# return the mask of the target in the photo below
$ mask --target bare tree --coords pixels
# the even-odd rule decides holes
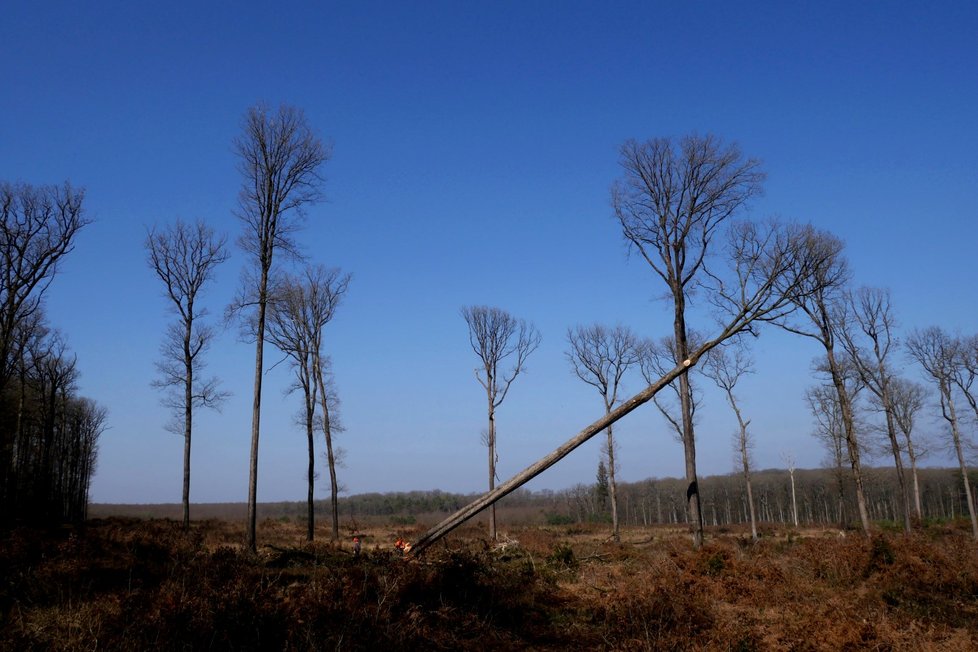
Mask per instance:
[[[462,308],[461,313],[468,326],[470,345],[480,360],[481,366],[475,369],[476,378],[486,391],[488,410],[489,491],[494,490],[496,478],[496,437],[495,412],[505,398],[512,383],[524,368],[527,357],[539,346],[542,337],[533,325],[514,317],[502,309],[485,306],[471,306]],[[494,504],[489,512],[489,538],[495,542],[497,536]]]
[[[311,347],[304,321],[304,290],[294,278],[286,277],[273,284],[270,294],[265,339],[291,358],[296,381],[288,390],[302,389],[303,403],[300,420],[306,431],[308,452],[307,525],[307,541],[314,540],[314,485],[315,477],[314,436],[318,386],[313,375]]]
[[[314,431],[317,421],[321,425],[327,446],[327,456],[331,485],[332,536],[335,541],[339,536],[337,501],[338,493],[333,446],[334,421],[331,417],[331,407],[335,406],[334,389],[328,381],[328,360],[322,353],[324,327],[333,317],[342,297],[348,288],[350,276],[337,269],[328,269],[322,266],[308,266],[301,278],[285,274],[275,285],[271,294],[266,339],[291,358],[296,375],[296,386],[303,391],[303,424],[306,430],[308,448],[307,539],[312,541],[314,536],[314,488],[315,472]],[[321,411],[320,419],[314,418],[317,408]]]
[[[692,293],[706,272],[712,242],[719,229],[760,191],[764,177],[757,160],[744,158],[737,145],[727,145],[712,135],[703,136],[689,135],[676,141],[659,138],[640,143],[631,139],[621,146],[619,161],[625,175],[612,187],[612,203],[625,237],[667,286],[673,309],[673,330],[674,360],[688,360],[691,351],[687,321],[687,307]],[[687,374],[679,377],[682,433],[694,545],[699,547],[703,540],[703,525],[697,481],[692,392]]]
[[[834,385],[818,385],[806,391],[806,398],[815,422],[814,436],[823,443],[827,452],[826,460],[835,479],[838,504],[837,513],[840,527],[846,529],[848,520],[845,509],[846,475],[845,467],[848,457],[846,446],[846,429],[839,402],[838,393]],[[855,399],[850,392],[850,400]],[[851,387],[846,390],[852,392]]]
[[[702,370],[724,393],[737,419],[738,428],[735,440],[735,448],[745,483],[752,536],[754,540],[758,539],[756,516],[751,479],[751,453],[752,443],[748,428],[751,420],[745,419],[734,392],[736,385],[743,376],[752,372],[752,362],[746,349],[740,341],[734,340],[732,345],[717,347],[704,360]]]
[[[799,312],[807,317],[807,325],[782,322],[782,327],[790,332],[812,338],[821,344],[825,352],[824,363],[821,368],[829,377],[837,395],[848,457],[855,485],[857,505],[863,530],[868,537],[872,531],[866,503],[860,448],[855,427],[855,417],[850,395],[846,388],[846,376],[845,361],[839,358],[836,348],[844,316],[844,290],[850,276],[848,264],[843,255],[844,246],[841,240],[827,232],[813,230],[807,246],[820,254],[812,257],[822,261],[820,267],[809,278],[811,286],[805,296],[796,300]]]
[[[729,229],[726,251],[729,267],[725,281],[717,275],[710,299],[723,315],[714,337],[706,340],[684,360],[642,391],[621,403],[609,413],[592,423],[556,449],[511,478],[470,503],[427,531],[413,546],[414,554],[420,554],[443,536],[557,463],[591,438],[650,400],[660,391],[695,366],[702,357],[726,340],[743,332],[754,332],[761,323],[782,321],[794,308],[795,302],[812,290],[809,278],[824,262],[816,258],[821,254],[807,245],[813,231],[810,226],[784,226],[774,223],[763,225],[744,223]]]
[[[628,369],[636,364],[639,359],[637,338],[631,330],[621,325],[609,328],[596,324],[588,327],[580,326],[568,330],[567,338],[570,349],[565,354],[573,369],[575,375],[581,380],[597,389],[602,398],[606,415],[617,403],[622,380]],[[604,453],[608,460],[607,469],[611,502],[613,537],[616,542],[620,541],[616,476],[615,444],[612,425],[606,429],[607,437]]]
[[[941,414],[947,422],[951,432],[953,445],[958,461],[968,506],[974,538],[978,541],[978,525],[963,448],[960,422],[956,409],[954,394],[956,379],[962,371],[963,363],[962,343],[960,339],[952,337],[939,327],[931,327],[921,331],[914,330],[906,340],[906,346],[910,355],[924,370],[938,386]]]
[[[245,308],[254,308],[256,353],[252,418],[247,526],[247,546],[252,551],[256,550],[256,524],[257,484],[264,335],[270,274],[276,252],[297,255],[297,244],[294,235],[301,223],[304,208],[320,200],[322,180],[320,170],[331,154],[309,126],[301,110],[283,105],[274,114],[265,105],[257,105],[246,112],[242,134],[233,142],[243,180],[237,215],[246,228],[237,242],[251,258],[251,266],[245,277],[242,293],[229,310],[229,315]]]
[[[196,301],[205,284],[212,280],[215,268],[227,259],[226,238],[218,236],[201,220],[192,225],[178,220],[168,228],[150,230],[145,241],[149,265],[161,280],[172,311],[178,317],[167,330],[161,349],[161,359],[156,365],[159,375],[152,385],[165,391],[163,404],[174,411],[175,421],[169,428],[184,438],[184,469],[182,493],[184,529],[189,529],[190,513],[191,449],[193,413],[195,407],[218,408],[228,394],[219,390],[217,378],[201,379],[200,374],[204,367],[203,354],[207,351],[214,335],[213,329],[199,322],[207,313]]]
[[[893,457],[903,505],[904,530],[909,533],[911,529],[911,508],[909,492],[902,460],[895,419],[891,384],[894,376],[889,355],[897,347],[892,335],[895,324],[888,290],[863,287],[846,295],[846,307],[841,320],[840,339],[854,369],[863,385],[873,394],[884,415],[885,431],[890,444],[890,452]]]
[[[958,338],[959,362],[956,372],[953,377],[953,381],[964,397],[978,418],[978,400],[974,387],[975,382],[978,377],[978,336]]]
[[[921,447],[919,440],[915,439],[914,428],[916,421],[916,416],[925,405],[927,392],[923,386],[899,377],[895,377],[890,382],[891,397],[891,405],[893,409],[894,420],[902,433],[911,469],[913,484],[914,505],[916,518],[919,522],[923,517],[918,469],[918,459],[926,454],[926,450]]]
[[[782,454],[782,459],[789,474],[791,491],[792,511],[792,521],[795,528],[799,527],[799,522],[796,492],[795,474],[796,466],[796,462],[793,454],[786,452]]]
[[[30,319],[40,308],[44,294],[57,272],[63,257],[72,251],[78,231],[89,223],[83,211],[84,190],[76,189],[66,182],[63,186],[35,186],[2,182],[0,186],[0,391],[4,388],[17,358],[17,352],[13,350],[18,323]]]
[[[321,412],[318,422],[325,439],[327,464],[330,476],[331,516],[331,537],[333,541],[339,540],[338,495],[340,488],[337,478],[336,466],[341,465],[341,458],[342,450],[335,447],[333,435],[344,430],[338,418],[339,399],[331,369],[331,360],[328,356],[323,358],[314,348],[313,355],[313,367],[316,382],[319,387],[319,397]]]

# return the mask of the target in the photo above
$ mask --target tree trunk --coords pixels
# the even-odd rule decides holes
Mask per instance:
[[[192,409],[190,401],[192,400],[190,385],[190,378],[188,375],[187,387],[186,392],[188,401],[185,410],[185,430],[184,434],[185,440],[183,460],[183,485],[182,490],[183,512],[183,526],[184,530],[189,530],[190,524],[190,490],[191,468],[191,448],[192,426]]]
[[[743,466],[743,471],[745,480],[750,521],[751,525],[752,539],[756,541],[758,537],[755,509],[754,507],[753,494],[749,465],[746,458],[746,454],[744,451]]]
[[[951,428],[954,446],[958,460],[967,504],[972,527],[973,536],[975,540],[978,540],[978,521],[970,487],[970,483],[967,472],[967,464],[963,452],[961,444],[957,418],[950,387],[946,389],[942,386],[941,390],[944,394],[944,400],[946,401],[948,409],[948,418]]]
[[[607,429],[607,437],[608,455],[609,463],[608,468],[613,530],[613,539],[616,543],[620,541],[616,479],[615,472],[615,463],[613,437],[613,427],[609,425]]]
[[[305,393],[306,411],[306,428],[308,453],[307,486],[307,540],[311,542],[314,540],[315,517],[314,510],[315,457],[314,450],[314,421],[315,399],[309,395],[309,385],[306,381]]]
[[[339,541],[338,502],[338,482],[335,467],[335,457],[330,434],[326,436],[327,454],[327,458],[330,475],[331,517],[331,536],[333,541]]]
[[[908,535],[911,531],[911,506],[908,486],[906,480],[906,476],[899,445],[892,410],[889,406],[888,392],[884,389],[884,399],[883,399],[887,430],[891,446],[891,452],[894,459],[903,512],[904,530]]]
[[[489,489],[490,493],[494,490],[496,473],[495,462],[496,432],[495,434],[494,406],[492,397],[490,393],[489,401],[488,418],[488,447]],[[495,504],[491,503],[489,511],[489,540],[494,542],[497,540],[496,515]]]
[[[866,536],[871,536],[871,523],[866,502],[858,443],[856,438],[852,405],[837,362],[834,355],[833,347],[829,343],[826,347],[827,360],[833,383],[837,391],[849,458],[855,484],[857,505],[863,530]]]
[[[700,548],[703,543],[703,525],[696,470],[696,457],[693,415],[693,400],[688,374],[682,374],[679,378],[679,382],[682,425],[683,430],[682,434],[685,464],[685,475],[687,484],[686,497],[688,505],[694,548]],[[685,320],[685,300],[682,287],[673,287],[674,303],[674,334],[676,349],[676,362],[681,365],[689,356],[688,341]]]
[[[327,451],[327,460],[330,478],[331,514],[331,537],[333,541],[339,541],[338,504],[338,484],[335,466],[335,457],[332,444],[332,431],[329,404],[329,398],[323,374],[322,360],[317,346],[313,350],[313,365],[315,376],[315,381],[318,385],[321,408],[323,412],[323,428]]]
[[[190,494],[191,460],[192,419],[193,403],[193,360],[191,354],[190,346],[192,331],[192,324],[185,324],[184,341],[185,382],[184,387],[184,437],[183,482],[182,492],[183,512],[183,527],[185,531],[189,531],[190,523]]]
[[[794,475],[794,470],[792,469],[790,473],[790,478],[792,502],[792,507],[793,523],[795,528],[799,528],[799,521],[797,505],[795,480]]]
[[[256,351],[253,404],[250,455],[246,543],[249,550],[253,553],[257,551],[257,539],[256,535],[257,517],[257,486],[261,399],[263,371],[263,350],[267,296],[268,266],[262,265],[259,293],[256,338]]]
[[[748,424],[744,419],[733,394],[732,387],[728,386],[725,389],[729,403],[734,411],[739,427],[739,431],[738,446],[741,458],[742,468],[746,486],[747,497],[751,527],[752,538],[755,542],[758,538],[755,509],[754,505],[750,471],[750,465],[748,447],[748,434],[747,430]]]
[[[621,403],[618,407],[587,427],[548,455],[539,460],[505,482],[464,507],[427,531],[412,547],[412,554],[420,554],[428,547],[460,525],[538,475],[558,462],[591,438],[640,406],[652,399],[660,390],[685,372],[696,361],[691,359],[689,365],[681,364],[666,374],[661,379],[630,399]],[[701,355],[717,345],[722,340],[718,339],[703,346],[697,353]]]
[[[910,460],[913,482],[914,502],[917,520],[920,521],[923,519],[923,512],[922,507],[917,464],[916,463],[916,456],[908,438],[908,455]]]

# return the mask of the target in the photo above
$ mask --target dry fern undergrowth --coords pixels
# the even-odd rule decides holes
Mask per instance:
[[[681,529],[626,529],[622,545],[609,542],[606,529],[596,526],[511,528],[497,545],[488,545],[481,528],[465,527],[419,560],[404,560],[391,547],[396,536],[414,537],[423,529],[370,528],[362,534],[364,553],[354,560],[349,542],[305,544],[301,525],[266,520],[260,528],[261,551],[253,556],[242,549],[243,529],[238,523],[200,522],[186,535],[176,522],[110,519],[49,531],[20,529],[0,535],[0,648],[7,650],[179,649],[232,650],[406,649],[413,650],[508,649],[953,650],[978,649],[978,548],[962,527],[930,527],[914,535],[880,534],[870,539],[828,531],[800,535],[769,531],[757,544],[738,533],[714,534],[700,551],[694,551]]]

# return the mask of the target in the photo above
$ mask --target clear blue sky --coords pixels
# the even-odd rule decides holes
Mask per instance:
[[[436,488],[474,493],[485,487],[484,401],[459,307],[490,303],[536,323],[545,339],[499,411],[499,471],[504,479],[546,453],[601,414],[597,392],[572,377],[564,357],[566,328],[579,323],[624,323],[644,335],[663,336],[670,324],[658,281],[637,257],[629,259],[609,202],[609,186],[618,175],[617,148],[624,139],[714,132],[762,160],[770,178],[752,213],[813,222],[845,239],[857,283],[890,287],[903,328],[939,324],[968,333],[976,331],[973,263],[978,239],[978,6],[971,2],[816,2],[463,3],[37,2],[5,2],[0,29],[0,180],[84,185],[92,225],[86,228],[48,296],[48,314],[79,356],[81,392],[109,408],[91,499],[101,502],[179,502],[183,441],[162,428],[168,416],[149,384],[168,314],[159,282],[146,264],[142,243],[149,224],[201,217],[234,240],[241,228],[232,215],[240,182],[231,148],[245,110],[259,100],[297,105],[335,152],[326,169],[328,202],[312,208],[302,239],[309,259],[354,273],[350,294],[326,334],[343,403],[345,465],[340,478],[349,493]],[[767,331],[757,343],[758,369],[740,393],[754,424],[757,467],[779,466],[782,451],[791,451],[801,467],[819,466],[823,457],[803,397],[816,344]],[[221,413],[201,413],[193,445],[193,501],[246,500],[253,347],[222,331],[209,362],[234,395]],[[284,364],[266,375],[258,500],[301,500],[304,496],[304,434],[291,422],[300,397],[283,395],[290,374]],[[681,449],[651,406],[627,418],[618,429],[622,479],[681,475]],[[698,436],[701,475],[731,471],[733,417],[717,395],[706,393]],[[557,489],[593,480],[598,454],[593,441],[530,485]],[[244,257],[236,250],[205,297],[216,320],[235,291]],[[316,495],[328,494],[324,468]]]

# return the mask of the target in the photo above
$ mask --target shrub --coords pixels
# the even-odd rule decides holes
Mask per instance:
[[[571,516],[554,512],[547,512],[545,515],[545,521],[547,525],[556,526],[568,525],[574,523],[575,519]]]
[[[579,565],[573,549],[568,545],[564,543],[560,543],[555,545],[550,555],[548,556],[547,561],[550,566],[561,569],[575,569]]]

